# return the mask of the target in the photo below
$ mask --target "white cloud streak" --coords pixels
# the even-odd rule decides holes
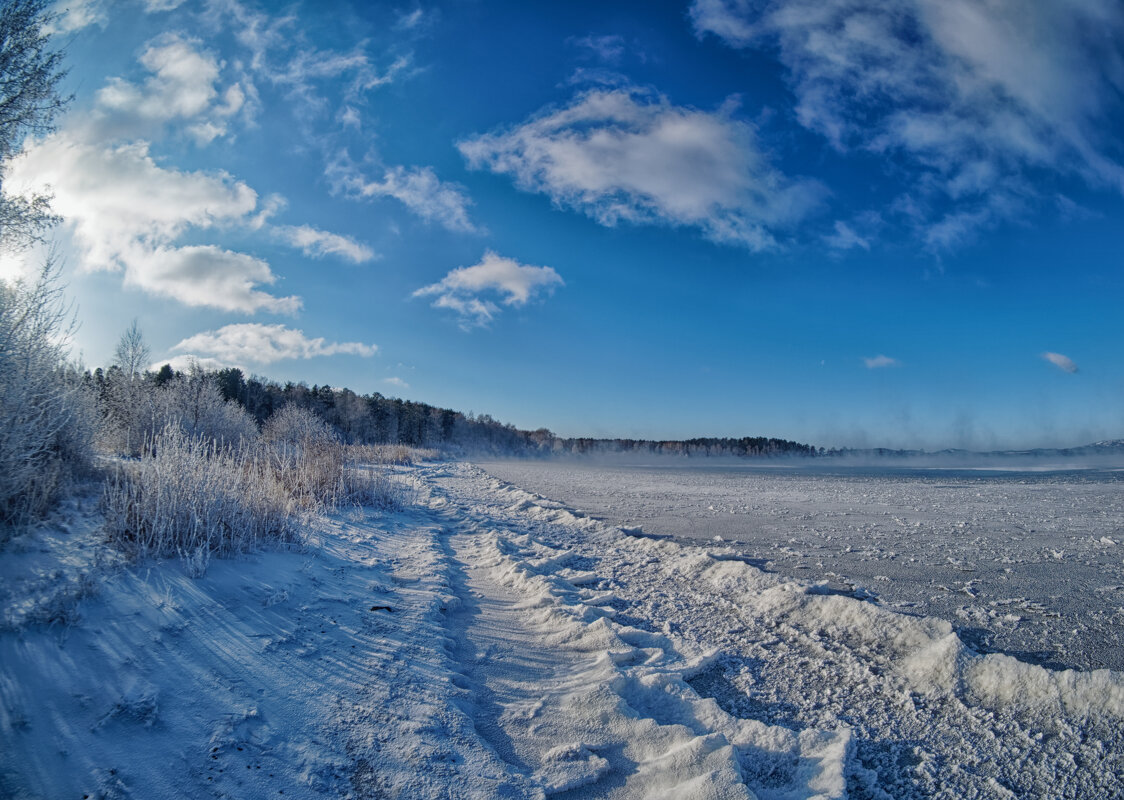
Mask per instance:
[[[281,239],[294,247],[298,248],[306,255],[313,257],[323,257],[329,255],[335,255],[357,264],[373,260],[377,256],[370,247],[349,237],[320,230],[307,225],[300,226],[278,226],[273,229]]]
[[[880,354],[878,356],[872,357],[864,357],[863,361],[867,369],[875,369],[900,366],[900,360]]]
[[[366,178],[345,153],[339,155],[328,167],[327,176],[337,190],[353,197],[366,199],[388,197],[403,203],[412,212],[426,221],[437,223],[454,232],[475,233],[479,229],[471,222],[468,212],[471,202],[461,185],[441,181],[431,167],[418,167],[408,168],[401,166],[386,168],[380,180]]]
[[[509,307],[521,307],[539,294],[552,292],[555,287],[564,285],[563,280],[553,268],[544,266],[527,266],[488,250],[478,265],[453,269],[440,282],[418,289],[413,293],[413,297],[434,297],[433,307],[451,310],[457,314],[463,329],[487,326],[502,309],[491,300],[483,297],[484,292],[500,295],[500,302]]]
[[[845,222],[839,220],[834,223],[834,234],[823,237],[827,244],[834,249],[843,250],[858,248],[869,251],[871,246],[869,239],[860,235]]]
[[[917,184],[957,207],[929,242],[937,246],[963,240],[963,231],[1024,213],[1018,198],[1034,194],[1028,175],[1040,170],[1083,178],[1090,185],[1124,192],[1124,172],[1112,121],[1120,113],[1124,79],[1124,19],[1115,0],[1044,0],[1029,4],[1015,0],[761,0],[695,0],[690,11],[698,35],[713,34],[733,47],[777,48],[797,96],[796,118],[840,150],[862,149],[879,154],[902,154],[912,163]]]
[[[556,204],[578,209],[605,226],[622,222],[697,227],[710,240],[761,250],[775,245],[773,231],[792,225],[813,210],[825,192],[815,181],[789,179],[772,166],[757,145],[753,126],[732,118],[729,108],[708,112],[672,105],[666,98],[632,89],[597,89],[581,94],[565,107],[544,110],[521,125],[461,141],[457,145],[471,167],[511,176],[519,188],[548,195]]]
[[[1069,357],[1062,354],[1053,352],[1043,352],[1042,358],[1064,371],[1071,374],[1079,372],[1078,367]]]
[[[329,342],[320,337],[308,339],[301,330],[289,328],[279,324],[240,323],[226,326],[214,331],[203,332],[182,340],[171,349],[178,351],[194,351],[228,364],[249,363],[267,364],[286,359],[306,359],[343,354],[371,357],[378,351],[375,345],[356,342]]]

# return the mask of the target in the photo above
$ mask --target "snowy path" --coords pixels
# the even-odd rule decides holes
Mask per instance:
[[[0,559],[5,625],[0,632],[0,796],[18,798],[233,797],[474,798],[901,798],[1124,797],[1124,679],[1118,672],[1057,672],[967,650],[945,622],[903,615],[761,572],[723,550],[685,547],[608,526],[493,478],[472,465],[451,463],[404,469],[399,477],[415,486],[418,503],[396,515],[351,511],[323,521],[312,544],[300,552],[277,552],[212,562],[204,578],[190,579],[177,561],[131,569],[103,567],[102,589],[89,597],[73,590],[98,547],[93,529],[60,530],[10,545]],[[65,624],[40,624],[59,603],[73,606]]]

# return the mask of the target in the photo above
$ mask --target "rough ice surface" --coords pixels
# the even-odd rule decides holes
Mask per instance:
[[[1001,651],[1024,661],[1063,668],[1124,670],[1124,470],[1025,471],[816,467],[688,466],[672,459],[654,466],[638,467],[535,461],[485,462],[492,474],[620,525],[687,544],[728,547],[737,556],[769,572],[823,584],[823,591],[851,594],[909,614],[940,617],[952,623],[962,641],[981,652]]]
[[[306,547],[214,560],[201,578],[175,560],[131,566],[113,558],[99,541],[92,499],[6,546],[0,566],[4,626],[0,631],[0,797],[476,798],[677,799],[1124,797],[1124,674],[1109,670],[1060,670],[968,647],[948,620],[898,610],[764,568],[723,541],[677,542],[601,520],[460,462],[400,468],[395,478],[410,486],[417,502],[397,514],[358,509],[315,520]]]

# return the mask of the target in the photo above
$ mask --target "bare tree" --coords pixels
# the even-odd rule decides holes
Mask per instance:
[[[120,338],[115,351],[114,363],[131,382],[142,376],[146,370],[150,360],[150,349],[144,340],[135,318],[130,326]]]
[[[19,153],[27,136],[50,132],[56,116],[71,98],[59,95],[58,85],[67,72],[62,67],[62,52],[51,49],[47,26],[55,17],[47,9],[47,0],[0,0],[0,188],[9,161]],[[24,196],[0,194],[0,248],[17,249],[41,239],[43,231],[58,219],[50,213],[49,198],[41,195]]]

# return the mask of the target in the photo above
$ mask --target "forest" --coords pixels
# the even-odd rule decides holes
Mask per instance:
[[[634,454],[697,457],[741,457],[816,456],[824,452],[810,445],[783,439],[766,437],[718,438],[713,437],[678,440],[613,439],[560,437],[544,427],[529,432],[503,423],[486,414],[477,415],[374,393],[361,396],[348,389],[288,382],[283,385],[259,376],[246,377],[242,370],[233,367],[211,372],[195,370],[191,379],[212,383],[224,401],[236,403],[261,426],[280,408],[291,404],[311,411],[331,426],[346,444],[392,444],[440,449],[462,455],[505,455],[526,457]],[[190,378],[167,364],[143,375],[140,384],[126,400],[120,396],[124,365],[117,363],[107,369],[98,368],[84,378],[99,399],[111,426],[127,426],[126,417],[145,412],[147,394]]]

